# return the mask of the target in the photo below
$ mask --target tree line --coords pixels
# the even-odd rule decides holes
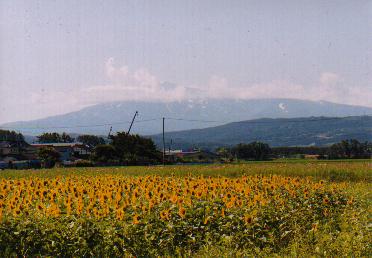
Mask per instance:
[[[319,159],[360,159],[371,158],[372,152],[372,142],[360,142],[355,139],[341,141],[330,146],[324,146],[320,147],[316,146],[290,147],[270,147],[268,144],[260,142],[254,142],[247,144],[242,143],[230,148],[223,147],[216,150],[217,154],[228,160],[238,159],[249,160],[266,160],[283,157],[290,157],[296,155],[315,155]]]
[[[157,150],[156,146],[152,139],[148,138],[142,137],[136,134],[132,135],[125,132],[119,132],[115,135],[110,136],[109,143],[102,145],[97,145],[94,149],[91,158],[93,161],[105,163],[110,162],[116,162],[123,163],[129,165],[134,165],[155,164],[161,162],[161,152]]]
[[[20,133],[14,132],[16,131],[2,130],[0,128],[0,142],[20,143],[24,143],[24,136]]]
[[[119,132],[115,135],[110,135],[106,141],[103,137],[92,135],[81,135],[77,137],[76,141],[85,145],[92,151],[90,156],[85,158],[98,164],[115,164],[136,165],[155,164],[160,162],[161,154],[156,148],[156,146],[152,140],[135,134],[128,134],[125,132]],[[45,133],[37,137],[39,143],[69,143],[74,142],[75,139],[64,133],[60,134],[56,133]],[[55,163],[60,158],[55,150],[51,148],[46,147],[39,149],[39,154],[46,162]]]
[[[108,164],[140,165],[151,164],[159,164],[162,160],[162,153],[156,147],[152,139],[133,134],[128,134],[125,132],[119,132],[105,140],[103,137],[92,135],[80,135],[75,138],[66,133],[61,134],[55,132],[51,133],[45,133],[37,137],[39,143],[64,143],[81,142],[91,150],[91,154],[82,158],[94,163],[103,165]],[[262,142],[241,143],[231,147],[222,147],[214,150],[220,160],[231,162],[235,160],[268,160],[280,157],[290,157],[294,155],[315,155],[320,159],[346,159],[371,158],[372,152],[372,142],[360,142],[355,139],[341,141],[330,146],[282,147],[271,147],[267,144]],[[48,147],[38,148],[38,157],[45,163],[51,166],[60,160],[60,154],[54,148]],[[27,145],[22,134],[12,131],[0,130],[0,141],[6,141],[12,143],[17,143],[17,146],[23,146]]]

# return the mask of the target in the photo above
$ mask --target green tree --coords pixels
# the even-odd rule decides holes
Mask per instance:
[[[94,135],[79,135],[77,139],[78,142],[82,142],[83,144],[87,145],[92,148],[96,147],[96,146],[105,144],[105,140],[101,137]]]
[[[362,143],[355,139],[352,139],[348,140],[344,140],[329,147],[328,156],[330,159],[349,158],[370,158],[371,156],[371,143],[367,142]]]
[[[4,130],[0,130],[0,141],[5,141],[13,143],[19,142],[21,143],[25,143],[24,136],[20,133],[18,133],[14,131]]]
[[[156,146],[152,140],[152,139],[139,136],[140,135],[129,135],[125,132],[120,132],[116,135],[110,137],[112,141],[111,144],[115,148],[117,155],[121,161],[123,161],[129,164],[143,164],[154,163],[160,161],[160,152],[156,150]]]
[[[16,148],[17,150],[16,154],[18,158],[24,159],[25,158],[23,155],[24,152],[29,144],[25,142],[24,136],[20,133],[18,133],[14,131],[4,130],[0,130],[0,142],[6,142],[11,144],[12,148]],[[3,154],[1,153],[0,153],[1,156]]]
[[[61,136],[59,134],[54,132],[55,133],[43,133],[42,135],[38,136],[37,137],[39,143],[57,143],[62,142]]]
[[[230,162],[234,160],[232,159],[234,159],[230,148],[222,147],[218,147],[220,148],[217,148],[215,152],[216,152],[216,154],[220,157],[222,161],[228,161]]]
[[[59,161],[60,157],[60,153],[55,150],[54,148],[48,147],[43,147],[38,150],[38,157],[43,161],[44,165],[44,167],[52,167],[56,164],[55,163]]]
[[[64,132],[63,132],[61,136],[61,139],[63,143],[70,143],[74,142],[74,138],[73,138],[69,135]]]
[[[116,150],[115,149],[112,145],[106,144],[104,145],[97,145],[94,149],[93,153],[92,154],[92,160],[100,162],[112,162],[116,160],[117,160]]]
[[[245,159],[250,160],[248,159],[255,160],[268,160],[271,153],[271,149],[268,144],[267,144],[260,142],[251,142],[253,143],[245,144],[239,144],[232,149],[232,153],[238,158],[241,159]]]
[[[42,135],[38,136],[37,136],[39,144],[40,143],[69,143],[74,141],[74,137],[73,139],[71,136],[64,132],[63,132],[61,136],[59,133],[54,132],[52,133],[43,133]]]

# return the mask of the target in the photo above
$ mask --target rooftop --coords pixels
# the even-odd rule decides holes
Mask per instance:
[[[44,146],[61,147],[71,147],[80,146],[84,146],[86,145],[81,142],[75,142],[71,143],[41,143],[31,144],[31,146],[40,147],[40,146]]]

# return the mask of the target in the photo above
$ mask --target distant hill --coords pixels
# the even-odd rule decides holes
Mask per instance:
[[[195,147],[200,147],[213,150],[215,148],[221,146],[231,146],[240,143],[248,143],[254,141],[261,141],[267,143],[271,146],[307,146],[312,145],[319,146],[332,144],[342,140],[354,138],[360,141],[372,141],[372,116],[352,116],[343,118],[331,117],[324,117],[267,119],[260,119],[230,123],[224,125],[202,129],[198,129],[173,132],[166,132],[165,136],[167,149],[172,138],[172,149],[185,149]],[[158,146],[162,146],[162,134],[151,136]]]
[[[267,99],[233,100],[229,99],[219,100],[214,99],[212,100],[192,100],[166,103],[160,102],[150,102],[130,101],[101,104],[85,108],[79,111],[61,115],[30,121],[8,123],[1,125],[5,129],[15,129],[20,131],[26,135],[37,135],[47,131],[66,132],[82,134],[86,133],[103,135],[107,135],[110,126],[113,122],[113,132],[127,130],[130,122],[135,111],[139,110],[139,116],[134,124],[132,132],[144,135],[150,135],[162,132],[162,126],[161,117],[167,117],[180,118],[192,120],[206,120],[218,121],[212,123],[192,121],[170,120],[166,120],[166,131],[175,131],[202,128],[220,125],[230,122],[261,118],[288,118],[318,116],[337,117],[367,115],[372,115],[372,108],[367,107],[346,105],[322,101],[311,101],[291,99]],[[151,120],[154,118],[159,118],[156,120]],[[150,120],[145,122],[139,121]]]

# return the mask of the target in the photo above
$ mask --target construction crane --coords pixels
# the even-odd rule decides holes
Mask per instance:
[[[138,111],[136,111],[131,122],[130,126],[128,130],[127,135],[129,135],[131,129],[135,119],[138,114]]]

